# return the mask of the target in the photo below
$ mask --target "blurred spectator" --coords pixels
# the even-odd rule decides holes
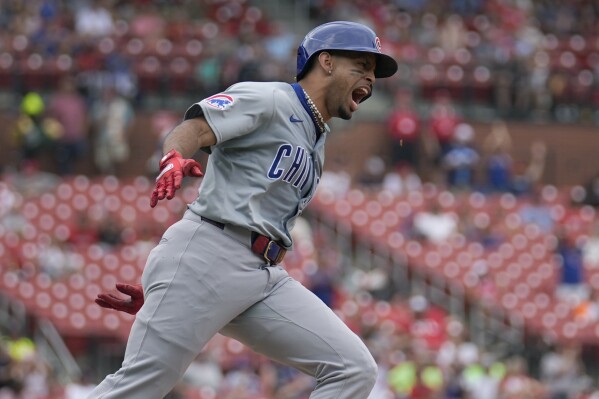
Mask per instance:
[[[422,180],[411,165],[407,163],[399,163],[396,167],[385,174],[382,184],[382,189],[386,190],[396,195],[406,195],[422,188]]]
[[[11,359],[17,362],[23,361],[34,356],[36,352],[37,347],[33,340],[21,334],[19,328],[13,325],[8,327],[7,335],[3,337],[3,342]]]
[[[477,292],[482,307],[489,310],[494,307],[498,299],[498,289],[494,274],[488,270],[488,266],[485,260],[478,260],[473,266],[473,270],[478,278]]]
[[[390,369],[388,373],[388,383],[391,388],[397,397],[409,398],[412,391],[416,383],[416,366],[412,360],[404,360],[406,361],[401,361]]]
[[[134,37],[142,38],[148,42],[148,44],[153,44],[154,41],[165,36],[166,20],[161,14],[157,4],[151,2],[146,4],[136,12],[131,20],[130,26],[131,32]]]
[[[443,376],[437,365],[433,364],[423,364],[418,367],[416,371],[416,380],[414,385],[410,394],[410,399],[435,399],[439,394],[443,386]]]
[[[467,29],[461,16],[457,14],[451,14],[442,23],[439,30],[439,39],[441,47],[449,56],[453,55],[457,50],[465,47],[467,43]]]
[[[504,121],[497,121],[492,124],[491,131],[484,141],[483,146],[483,160],[486,179],[484,183],[485,188],[490,192],[507,192],[511,191],[512,185],[513,159],[510,153],[512,146],[512,139],[506,124]]]
[[[581,300],[579,304],[574,308],[574,314],[576,321],[584,325],[595,322],[599,320],[599,292],[595,289],[591,289],[590,292],[589,297]]]
[[[447,327],[444,312],[429,303],[427,299],[423,295],[417,294],[409,297],[409,307],[412,317],[409,328],[410,334],[412,338],[412,344],[424,353],[431,350],[431,353],[436,353],[447,339]]]
[[[21,209],[23,198],[19,193],[14,192],[3,183],[0,187],[0,226],[7,231],[16,232],[20,234],[27,221],[22,212]]]
[[[134,244],[137,250],[141,254],[148,254],[153,248],[159,240],[161,236],[160,232],[155,225],[146,221],[143,221],[140,226],[137,232],[136,240]]]
[[[374,299],[381,300],[389,300],[395,293],[395,289],[389,271],[382,268],[376,268],[366,271],[356,271],[355,273],[359,278],[359,290],[368,292]]]
[[[123,228],[120,222],[114,215],[110,214],[103,218],[98,227],[98,238],[99,242],[104,244],[109,247],[117,246],[123,242],[122,234]]]
[[[100,74],[97,78],[87,82],[87,96],[102,96],[102,92],[108,87],[113,87],[117,94],[127,99],[133,99],[138,93],[138,86],[137,77],[134,72],[132,65],[135,61],[128,58],[122,49],[121,50],[112,52],[105,57],[103,66],[107,71]]]
[[[72,78],[68,77],[60,81],[58,91],[51,96],[49,103],[49,114],[61,123],[64,129],[64,133],[57,142],[56,151],[56,158],[59,175],[69,175],[75,173],[75,164],[82,156],[86,150],[87,146],[88,132],[89,128],[87,106],[85,99],[77,90],[75,82]]]
[[[69,244],[73,245],[74,247],[85,248],[97,242],[98,240],[98,226],[93,222],[90,219],[87,213],[83,211],[77,213],[74,223],[69,229],[70,234],[67,240]]]
[[[308,376],[296,370],[289,367],[275,367],[266,364],[262,366],[261,375],[263,380],[265,380],[264,375],[265,369],[275,376],[270,383],[274,386],[269,391],[267,387],[266,393],[270,391],[270,396],[274,398],[281,398],[298,399],[306,397],[313,388],[314,386],[314,381]]]
[[[333,275],[332,275],[331,271],[325,270],[320,266],[314,273],[309,276],[309,286],[311,291],[328,306],[332,308],[335,292],[336,282]]]
[[[37,172],[40,167],[40,163],[42,155],[52,153],[58,139],[63,136],[64,128],[58,120],[51,117],[46,113],[45,104],[41,96],[35,92],[30,92],[23,97],[20,106],[20,114],[17,119],[13,134],[19,149],[19,166],[22,171],[28,171]]]
[[[528,163],[515,164],[512,187],[514,194],[519,195],[525,195],[530,193],[535,190],[535,187],[539,185],[543,177],[546,165],[547,153],[547,145],[541,140],[532,142],[530,149],[530,155]]]
[[[582,251],[583,262],[586,268],[593,269],[599,268],[599,221],[594,223],[592,227],[588,237],[584,242],[581,247]]]
[[[503,399],[539,398],[544,398],[546,393],[544,386],[540,383],[532,378],[527,373],[527,367],[524,359],[520,357],[514,357],[509,359],[506,363],[507,368],[505,376],[501,382],[499,388],[499,397]]]
[[[9,326],[8,335],[4,336],[0,345],[0,397],[10,399],[45,399],[53,396],[50,391],[50,385],[52,381],[50,368],[46,362],[40,355],[36,344],[28,337],[21,335],[20,330],[14,325]]]
[[[341,156],[333,156],[333,158],[329,160],[322,174],[319,187],[325,187],[333,192],[336,198],[340,198],[345,197],[346,193],[350,190],[351,184],[351,177],[347,170],[348,160]]]
[[[442,158],[451,148],[451,142],[454,137],[455,130],[462,118],[459,116],[449,92],[442,90],[435,93],[429,118],[429,123],[430,133],[426,136],[430,139],[428,155],[433,159],[437,159],[439,163]]]
[[[559,275],[558,286],[556,292],[557,297],[563,300],[578,303],[582,300],[588,297],[588,288],[584,276],[584,267],[582,259],[582,252],[575,239],[571,234],[564,230],[560,230],[557,235],[558,239],[556,250],[556,260],[559,271]]]
[[[273,21],[271,25],[271,30],[270,35],[264,38],[264,45],[270,57],[284,63],[295,55],[297,43],[298,39],[287,24],[281,21]]]
[[[519,214],[524,224],[534,224],[540,228],[542,232],[547,233],[551,232],[553,230],[555,223],[551,213],[551,207],[545,202],[541,193],[541,186],[535,186],[527,197],[528,201],[523,204],[519,210]]]
[[[78,270],[78,264],[77,259],[79,256],[67,243],[52,236],[47,242],[39,243],[38,250],[37,263],[39,268],[39,272],[43,273],[54,279],[59,279],[66,275]]]
[[[465,238],[471,242],[477,242],[483,245],[485,249],[490,250],[495,249],[506,240],[506,234],[502,223],[500,223],[504,215],[501,209],[491,211],[482,213],[471,207],[464,204],[458,208],[458,230]]]
[[[238,366],[232,369],[227,372],[220,387],[218,397],[225,399],[235,399],[248,396],[250,397],[259,395],[261,390],[259,376],[254,372],[249,364],[239,364]]]
[[[459,123],[456,127],[452,138],[450,142],[450,146],[441,159],[441,165],[446,175],[446,182],[448,186],[455,189],[466,190],[473,188],[475,181],[475,170],[480,158],[478,152],[474,147],[473,142],[475,132],[471,125],[464,123]]]
[[[23,383],[21,394],[22,398],[47,398],[50,390],[49,384],[50,370],[48,365],[36,352],[30,356],[23,359],[18,363],[17,361],[15,373]]]
[[[486,354],[481,359],[471,363],[464,368],[462,375],[462,382],[464,389],[472,398],[483,399],[494,399],[498,398],[499,386],[504,376],[504,365],[499,362],[494,362],[490,355]]]
[[[457,231],[458,223],[454,214],[448,212],[444,212],[441,207],[436,201],[432,201],[428,210],[423,210],[416,212],[413,219],[412,232],[415,238],[425,240],[434,243],[440,243],[446,240]]]
[[[64,399],[86,399],[93,390],[95,386],[90,379],[91,378],[84,373],[81,378],[77,381],[73,381],[66,384],[64,391]]]
[[[101,97],[93,104],[91,112],[93,129],[95,135],[94,152],[94,158],[96,166],[102,174],[116,174],[118,165],[127,160],[130,153],[128,138],[128,130],[134,118],[134,111],[130,102],[123,96],[119,94],[114,86],[106,86],[103,91]]]
[[[205,387],[209,387],[215,392],[217,391],[222,382],[224,375],[221,365],[220,365],[216,356],[213,351],[205,350],[197,357],[195,361],[191,363],[184,375],[183,380],[186,384],[199,388]]]
[[[33,165],[29,165],[16,173],[5,173],[3,177],[5,181],[10,183],[24,199],[28,199],[38,197],[42,194],[51,190],[54,190],[61,181],[60,177],[52,173],[39,170]]]
[[[443,386],[443,374],[437,365],[427,360],[427,355],[421,354],[419,358],[411,359],[399,362],[398,364],[389,370],[388,377],[388,382],[391,387],[398,397],[413,399],[433,399],[438,396]]]
[[[387,121],[387,127],[391,143],[391,163],[392,167],[397,167],[401,164],[406,163],[413,168],[417,168],[418,164],[420,136],[421,133],[419,116],[413,107],[412,100],[412,93],[406,89],[399,89],[395,96],[394,108]]]
[[[178,121],[177,117],[173,113],[165,111],[159,111],[152,114],[151,124],[152,132],[155,137],[156,144],[155,145],[155,149],[146,162],[146,171],[149,176],[154,177],[158,174],[159,170],[158,168],[159,162],[163,155],[162,152],[162,147],[164,140],[170,131],[177,125]]]
[[[547,120],[550,116],[550,109],[552,101],[551,94],[548,85],[551,70],[550,59],[542,49],[538,49],[531,57],[531,61],[529,81],[531,94],[532,108],[532,117],[536,120]]]
[[[441,344],[436,356],[436,363],[444,370],[448,370],[455,365],[461,368],[464,368],[479,361],[480,360],[479,349],[477,345],[467,339],[467,331],[463,323],[456,319],[449,321],[446,326],[447,334],[448,339]]]
[[[463,386],[462,379],[460,375],[462,369],[456,365],[452,365],[450,369],[445,371],[445,378],[446,382],[444,388],[443,394],[445,395],[442,399],[465,399],[467,394]]]
[[[7,391],[18,392],[21,388],[21,384],[19,380],[17,380],[12,371],[13,364],[13,360],[10,355],[6,346],[6,343],[4,341],[0,341],[0,393]]]
[[[583,373],[584,369],[580,357],[580,348],[576,346],[569,346],[565,345],[557,347],[553,350],[546,352],[541,359],[541,381],[545,386],[548,392],[549,399],[566,399],[570,398],[586,389],[589,381],[586,380]]]
[[[74,15],[75,21],[75,28],[78,34],[85,38],[89,37],[96,38],[107,36],[114,32],[114,26],[112,16],[109,10],[103,4],[110,4],[103,0],[91,0],[88,2],[83,2],[78,4],[78,8]]]
[[[379,190],[383,182],[386,169],[385,161],[379,156],[374,155],[367,158],[362,169],[357,176],[357,184],[364,189],[375,190]]]
[[[203,52],[203,58],[195,65],[194,75],[195,79],[199,84],[201,92],[199,93],[198,98],[205,94],[212,93],[219,91],[222,85],[221,80],[223,58],[218,49],[214,49],[215,45],[208,44],[206,48]]]
[[[583,195],[579,202],[580,204],[589,205],[595,207],[599,207],[599,171],[590,178],[585,182],[583,187],[584,191]]]

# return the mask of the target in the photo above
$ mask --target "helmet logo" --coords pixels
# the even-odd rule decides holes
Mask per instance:
[[[376,37],[375,40],[375,45],[378,52],[379,52],[383,51],[381,50],[382,46],[381,48],[381,43],[379,37]]]

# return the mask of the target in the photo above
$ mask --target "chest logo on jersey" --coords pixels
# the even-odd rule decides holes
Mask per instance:
[[[232,106],[234,102],[234,98],[230,96],[220,93],[222,94],[217,94],[212,96],[205,99],[206,104],[216,109],[222,110],[226,110]]]
[[[284,144],[279,147],[267,174],[267,177],[272,180],[276,180],[280,179],[285,182],[291,184],[297,188],[303,189],[313,173],[312,157],[307,150],[300,146],[295,147],[290,144]]]

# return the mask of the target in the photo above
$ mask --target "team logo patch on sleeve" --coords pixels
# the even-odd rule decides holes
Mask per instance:
[[[212,96],[205,99],[206,104],[216,109],[225,110],[229,108],[233,105],[234,101],[233,97],[220,93],[222,94],[217,94]]]

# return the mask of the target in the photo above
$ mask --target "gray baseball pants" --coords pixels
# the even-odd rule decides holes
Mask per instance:
[[[182,219],[167,229],[160,242],[150,253],[142,277],[145,299],[145,303],[137,315],[131,330],[122,366],[117,372],[106,377],[87,399],[161,399],[171,390],[208,341],[219,332],[240,341],[257,352],[279,362],[296,368],[316,378],[316,385],[310,399],[366,399],[375,383],[377,368],[375,361],[364,344],[320,299],[294,279],[280,266],[266,266],[264,261],[250,250],[250,232],[229,225],[222,230],[202,220],[199,216],[188,210]]]

